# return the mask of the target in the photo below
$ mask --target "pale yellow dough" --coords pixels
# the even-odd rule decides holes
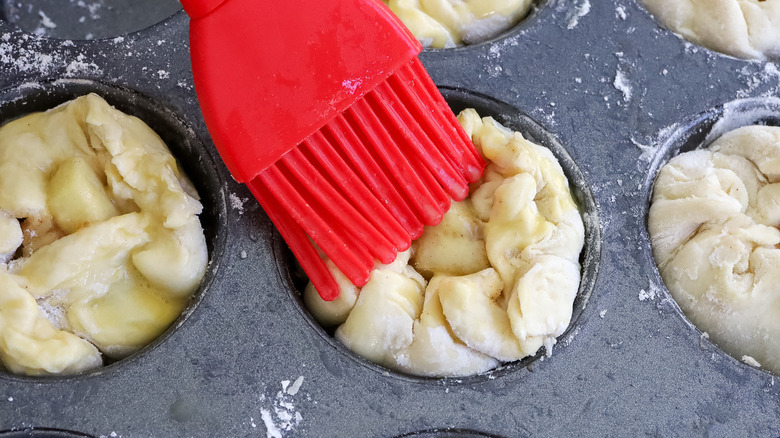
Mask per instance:
[[[7,369],[15,373],[38,374],[76,373],[102,365],[101,353],[119,359],[137,350],[163,332],[175,320],[204,276],[207,262],[205,238],[197,216],[203,210],[195,191],[162,141],[144,122],[115,110],[97,95],[86,95],[44,113],[34,113],[0,127],[0,358]]]
[[[527,14],[532,5],[532,0],[383,0],[421,42],[425,47],[447,48],[465,44],[472,44],[484,41],[511,27]]]
[[[750,356],[763,366],[775,372],[780,372],[780,245],[780,152],[780,127],[748,126],[731,131],[715,141],[708,150],[698,150],[677,156],[662,168],[656,180],[648,221],[648,226],[655,258],[666,286],[687,316],[719,346],[734,357]]]
[[[647,8],[662,24],[692,42],[726,54],[741,58],[763,59],[780,57],[780,3],[776,0],[642,0]]]
[[[462,376],[487,371],[504,362],[514,361],[535,353],[543,344],[550,350],[569,324],[580,279],[579,255],[584,243],[584,226],[563,171],[551,152],[506,129],[491,118],[480,118],[474,109],[460,113],[459,120],[489,163],[482,179],[472,187],[468,199],[453,204],[439,225],[427,228],[409,251],[403,252],[391,265],[378,265],[363,289],[356,288],[328,261],[330,267],[341,287],[341,295],[336,301],[324,302],[310,284],[306,289],[303,298],[315,318],[324,326],[338,326],[334,336],[357,353],[384,366],[411,374],[430,376]]]

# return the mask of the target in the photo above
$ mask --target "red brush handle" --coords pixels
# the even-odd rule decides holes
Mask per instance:
[[[380,0],[371,0],[188,0],[183,3],[194,18],[190,24],[190,40],[193,75],[200,105],[211,136],[223,159],[236,180],[246,183],[385,80],[394,72],[414,59],[421,49],[419,43]]]
[[[180,0],[185,11],[193,20],[203,17],[210,13],[227,0]]]

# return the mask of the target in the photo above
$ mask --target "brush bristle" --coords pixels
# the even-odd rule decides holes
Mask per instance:
[[[312,240],[356,286],[366,284],[376,260],[386,264],[394,260],[398,252],[408,249],[412,241],[421,235],[424,227],[438,224],[453,200],[462,200],[468,195],[468,183],[478,180],[484,168],[484,162],[420,63],[415,58],[325,126],[260,174],[249,185],[323,298],[329,300],[339,296],[336,281],[323,273],[324,265],[312,244]]]

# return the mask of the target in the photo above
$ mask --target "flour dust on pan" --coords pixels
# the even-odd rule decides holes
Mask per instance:
[[[1,0],[0,5],[0,19],[16,25],[26,32],[50,38],[72,40],[85,40],[113,38],[144,29],[164,20],[183,8],[177,0]]]

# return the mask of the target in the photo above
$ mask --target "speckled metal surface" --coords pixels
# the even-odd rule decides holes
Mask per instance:
[[[29,378],[0,374],[0,430],[14,437],[47,427],[99,437],[220,437],[267,436],[311,437],[592,436],[776,436],[780,434],[780,398],[772,375],[726,356],[688,323],[663,286],[652,259],[645,226],[648,199],[657,167],[679,150],[697,146],[717,120],[727,116],[736,125],[758,121],[780,125],[780,73],[772,63],[737,60],[691,45],[657,26],[652,17],[634,0],[549,0],[510,33],[485,44],[450,50],[426,50],[420,58],[456,108],[472,104],[551,147],[563,164],[585,209],[588,229],[583,286],[572,325],[549,358],[523,361],[485,375],[462,379],[418,379],[385,371],[350,354],[319,329],[301,306],[289,268],[289,253],[248,190],[234,182],[218,159],[201,118],[189,68],[186,17],[182,11],[143,31],[101,40],[71,41],[36,37],[0,21],[0,120],[50,106],[83,92],[97,91],[123,110],[141,116],[164,136],[201,192],[212,263],[206,281],[186,314],[159,340],[131,358],[86,375],[63,378]]]

